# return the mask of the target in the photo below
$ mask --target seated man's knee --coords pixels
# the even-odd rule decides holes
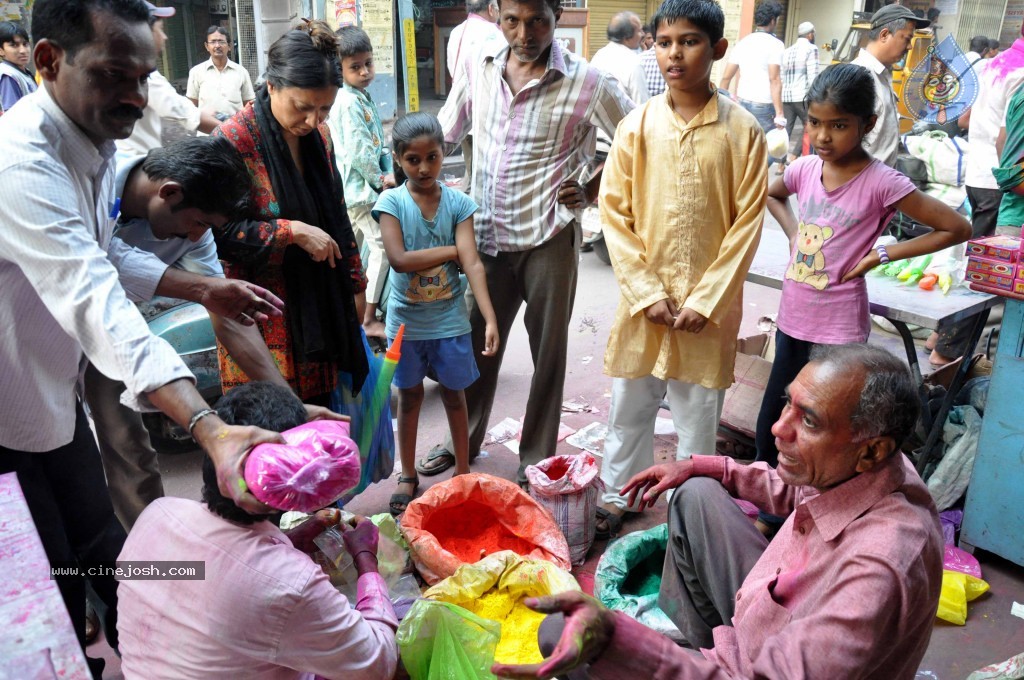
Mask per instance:
[[[709,498],[724,495],[729,496],[727,492],[720,482],[714,479],[706,477],[692,477],[674,490],[670,503],[670,516],[685,517],[702,507]]]

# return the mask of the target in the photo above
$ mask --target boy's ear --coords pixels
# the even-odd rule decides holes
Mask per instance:
[[[723,37],[716,43],[712,46],[713,54],[713,60],[717,61],[723,58],[727,51],[729,44],[728,40]]]

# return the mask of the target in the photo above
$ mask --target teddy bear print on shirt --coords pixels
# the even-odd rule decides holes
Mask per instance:
[[[812,224],[805,224],[801,222],[798,228],[798,236],[796,242],[796,248],[792,262],[786,271],[785,278],[809,285],[819,290],[823,290],[829,285],[829,278],[824,272],[826,262],[822,249],[824,242],[834,234],[832,227],[822,227]]]

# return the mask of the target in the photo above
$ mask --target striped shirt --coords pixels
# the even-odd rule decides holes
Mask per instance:
[[[480,66],[457,80],[439,116],[450,151],[471,133],[474,141],[471,197],[480,207],[475,220],[478,248],[484,254],[528,250],[549,241],[580,214],[557,202],[558,187],[564,180],[579,180],[593,157],[597,128],[612,136],[619,121],[634,107],[613,79],[553,42],[545,73],[514,95],[502,76],[510,53],[507,46],[495,54],[482,55]]]
[[[820,67],[818,47],[804,37],[799,37],[797,41],[783,52],[781,68],[781,76],[783,85],[782,102],[803,102],[810,86],[818,74]]]
[[[193,377],[169,344],[152,336],[135,306],[129,302],[124,288],[134,288],[139,296],[153,292],[166,267],[153,256],[134,251],[118,240],[112,241],[115,178],[113,141],[96,146],[41,87],[0,119],[0,204],[4,209],[4,223],[0,233],[0,397],[0,446],[15,450],[43,452],[58,448],[72,441],[75,422],[75,389],[84,355],[107,377],[127,383],[126,405],[139,410],[150,406],[144,395],[176,379]]]
[[[645,75],[648,91],[651,98],[665,91],[667,85],[657,61],[655,47],[651,47],[640,55],[640,61]]]

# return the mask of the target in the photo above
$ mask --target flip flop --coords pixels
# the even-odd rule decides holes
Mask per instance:
[[[418,477],[405,477],[399,476],[398,484],[408,483],[414,485],[412,494],[408,494],[396,493],[391,496],[389,502],[389,510],[392,516],[397,516],[404,512],[409,504],[412,500],[418,487]]]
[[[608,526],[607,530],[596,529],[595,540],[608,540],[616,537],[622,527],[624,515],[618,515],[609,511],[599,506],[596,510],[596,516],[598,520],[604,520]]]
[[[434,447],[427,455],[427,456],[416,463],[415,467],[418,473],[428,476],[433,476],[441,473],[455,465],[455,455],[440,445]],[[443,459],[435,465],[428,467],[426,465],[438,460]]]

